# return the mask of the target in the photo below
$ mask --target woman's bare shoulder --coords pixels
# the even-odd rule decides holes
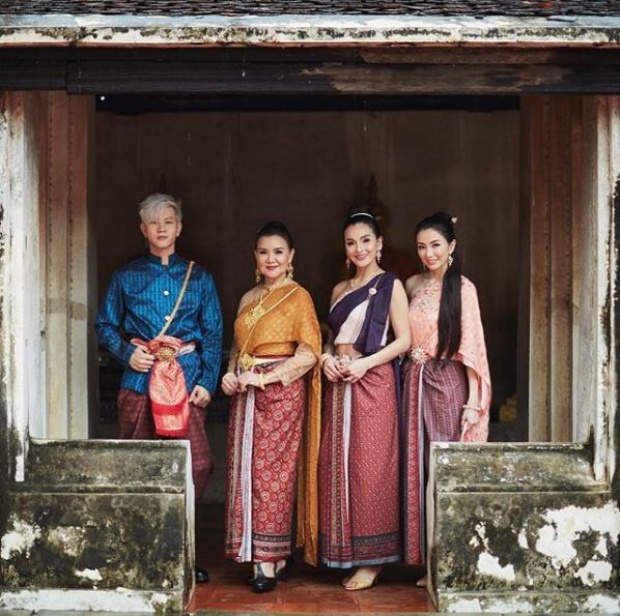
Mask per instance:
[[[407,279],[405,283],[405,291],[410,299],[424,284],[425,279],[423,274],[415,274]]]

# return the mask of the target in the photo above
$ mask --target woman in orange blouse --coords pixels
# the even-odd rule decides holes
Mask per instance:
[[[297,542],[304,547],[305,559],[312,564],[316,563],[318,525],[316,473],[320,430],[320,378],[318,360],[321,350],[320,329],[311,297],[292,277],[294,250],[291,234],[281,222],[269,222],[257,233],[255,248],[258,284],[242,297],[234,327],[235,339],[228,369],[222,380],[222,391],[232,397],[228,441],[226,516],[226,554],[237,562],[254,562],[254,575],[250,581],[256,593],[273,590],[286,571],[286,564],[292,549],[292,520],[295,483],[299,492]]]

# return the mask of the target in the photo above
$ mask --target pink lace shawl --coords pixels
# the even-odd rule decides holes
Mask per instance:
[[[464,442],[479,442],[486,441],[488,437],[489,412],[491,400],[491,383],[485,341],[476,289],[473,283],[463,276],[462,281],[462,337],[459,349],[452,359],[460,361],[467,367],[473,369],[478,377],[478,401],[482,409],[479,422],[464,433],[461,439]],[[441,293],[441,284],[435,284],[424,287],[415,293],[410,302],[409,315],[412,337],[412,348],[421,347],[431,358],[436,355],[438,336],[437,326]]]

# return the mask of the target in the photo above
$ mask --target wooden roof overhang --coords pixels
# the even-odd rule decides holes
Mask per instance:
[[[343,15],[225,16],[180,17],[152,16],[0,15],[0,89],[63,89],[71,93],[110,94],[183,94],[354,95],[515,95],[527,93],[620,93],[620,17],[444,17]]]

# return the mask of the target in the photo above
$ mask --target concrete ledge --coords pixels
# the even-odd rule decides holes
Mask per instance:
[[[466,445],[454,443],[432,445],[428,500],[431,592],[439,611],[465,612],[534,613],[585,612],[620,613],[620,579],[617,565],[619,553],[620,511],[607,485],[594,479],[589,447],[576,444],[502,444]]]
[[[41,616],[41,610],[48,610],[56,616],[60,616],[58,612],[66,612],[74,616],[76,612],[95,613],[101,616],[100,612],[115,613],[150,614],[154,612],[161,613],[175,613],[183,611],[183,605],[179,603],[175,593],[169,592],[158,592],[146,593],[123,588],[119,588],[112,591],[96,590],[69,590],[55,589],[20,591],[1,591],[0,596],[0,606],[3,616],[23,616],[36,612]],[[6,608],[11,610],[7,615]]]
[[[100,440],[81,440],[61,441],[32,439],[26,460],[25,483],[20,487],[28,489],[33,485],[64,487],[77,491],[118,486],[130,491],[155,489],[161,491],[184,491],[186,486],[187,461],[183,455],[179,456],[179,447],[185,449],[185,443],[178,441]]]
[[[165,45],[184,46],[287,46],[337,45],[366,46],[378,44],[431,45],[531,45],[569,47],[616,47],[620,36],[620,18],[588,16],[522,17],[491,16],[480,18],[465,15],[457,17],[394,15],[318,15],[232,16],[217,15],[199,16],[71,15],[50,13],[43,15],[0,15],[0,46],[15,46],[34,45],[108,47],[121,46],[144,47]]]
[[[553,614],[557,616],[562,613],[570,615],[599,613],[611,615],[620,613],[620,600],[617,592],[591,593],[587,592],[555,593],[522,591],[517,594],[511,593],[486,593],[482,595],[473,591],[469,593],[443,593],[441,611],[456,613],[516,614],[522,613]]]
[[[184,441],[32,441],[26,461],[26,482],[10,486],[5,506],[7,513],[0,537],[0,610],[62,610],[128,612],[181,612],[190,599],[194,586],[194,500],[189,443]]]

